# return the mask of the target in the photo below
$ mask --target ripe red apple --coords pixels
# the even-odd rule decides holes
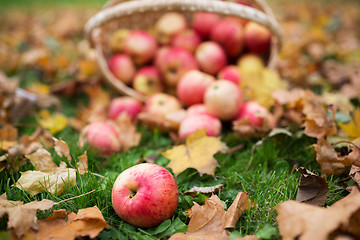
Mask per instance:
[[[131,82],[136,70],[134,64],[132,60],[128,55],[124,54],[116,54],[110,58],[108,62],[108,66],[110,70],[114,75],[116,77],[121,81],[127,84],[131,83]]]
[[[239,87],[235,84],[227,80],[219,80],[212,83],[207,89],[205,93],[204,100],[207,111],[220,119],[226,121],[235,119],[239,111],[239,109],[243,101],[243,97]]]
[[[91,147],[96,149],[100,152],[105,154],[109,154],[117,152],[120,148],[120,144],[119,140],[118,133],[115,126],[110,122],[105,121],[103,122],[97,122],[91,123],[86,126],[81,130],[80,137],[80,141],[81,143],[85,142]]]
[[[190,135],[196,131],[202,129],[206,129],[206,135],[209,136],[219,136],[222,128],[221,121],[217,118],[208,114],[189,114],[191,115],[186,115],[186,117],[181,121],[178,133],[181,141],[183,141]]]
[[[212,116],[214,116],[207,112],[207,110],[205,104],[201,103],[200,104],[196,104],[192,105],[186,109],[186,116],[191,115],[202,114],[206,114]]]
[[[136,73],[132,83],[133,88],[146,96],[154,95],[153,94],[158,92],[162,92],[163,88],[163,86],[160,73],[158,69],[156,67],[152,66],[147,66],[142,68]]]
[[[255,126],[262,127],[265,121],[269,119],[269,113],[267,109],[261,105],[255,102],[250,101],[243,104],[240,108],[240,110],[237,119],[241,119],[246,118],[248,119],[250,124]]]
[[[218,73],[218,79],[221,79],[228,80],[234,83],[238,86],[241,86],[241,75],[238,67],[234,65],[229,65],[225,67]]]
[[[246,45],[250,52],[252,52],[258,54],[268,52],[270,48],[271,42],[271,38],[272,34],[270,30],[267,28],[255,22],[248,22],[245,26],[244,33],[245,31],[245,41]]]
[[[218,43],[211,41],[207,41],[201,43],[196,50],[195,55],[195,57],[199,65],[200,69],[206,73],[214,75],[218,73],[223,67],[227,65],[227,57],[224,50]]]
[[[172,39],[171,45],[172,47],[176,47],[184,49],[190,52],[190,53],[194,53],[197,47],[201,42],[202,41],[200,35],[197,33],[192,29],[186,29],[176,34]]]
[[[175,12],[168,12],[161,16],[156,22],[154,28],[155,26],[155,34],[157,39],[160,44],[170,44],[173,36],[178,33],[187,28],[187,23],[186,18],[182,14]]]
[[[161,73],[163,77],[165,85],[169,87],[176,87],[177,84],[182,75],[186,72],[194,69],[198,69],[198,65],[197,62],[192,54],[185,50],[180,48],[171,48],[168,50],[164,50],[163,55],[161,55],[161,59],[156,63],[160,64],[157,66]]]
[[[108,113],[109,118],[113,120],[117,120],[116,119],[120,114],[125,113],[133,120],[135,120],[137,116],[142,110],[142,103],[138,100],[132,97],[128,97],[124,96],[122,97],[118,97],[114,99],[111,101]]]
[[[244,33],[242,25],[238,22],[230,18],[226,18],[219,21],[215,24],[211,31],[210,38],[215,41],[221,44],[224,48],[228,56],[233,57],[238,57],[243,50],[244,46]]]
[[[112,190],[112,204],[115,211],[121,219],[135,226],[144,228],[157,226],[158,225],[172,216],[176,210],[178,203],[178,196],[179,196],[177,184],[171,173],[165,168],[156,164],[150,163],[142,163],[129,168],[122,172],[120,174],[115,181]]]
[[[134,63],[138,66],[144,65],[146,63],[153,59],[157,50],[157,42],[155,38],[151,35],[145,31],[141,30],[132,30],[124,42],[124,52],[130,56],[133,60]]]
[[[194,15],[192,23],[193,28],[203,39],[207,39],[209,38],[212,27],[220,20],[220,16],[217,14],[205,12],[198,12],[194,14]]]
[[[211,75],[202,72],[198,70],[192,70],[187,72],[182,76],[177,85],[177,89],[176,90],[178,98],[187,106],[203,102],[203,97],[205,92],[207,88],[211,83],[215,81],[215,78]]]
[[[182,109],[182,107],[180,101],[175,97],[171,95],[164,93],[155,93],[155,94],[151,96],[146,100],[145,104],[144,111],[158,115],[164,115],[168,113],[177,111],[178,110]]]
[[[131,31],[125,28],[122,28],[117,30],[111,35],[109,42],[110,48],[113,53],[117,53],[122,52],[124,48],[124,45],[125,39],[129,36],[130,32]]]

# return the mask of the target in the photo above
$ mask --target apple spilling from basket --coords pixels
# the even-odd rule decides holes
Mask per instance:
[[[125,96],[114,98],[109,106],[108,117],[114,120],[125,112],[134,122],[142,112],[155,116],[164,116],[177,112],[182,112],[178,130],[179,139],[183,141],[192,133],[199,129],[206,129],[207,136],[219,136],[223,123],[246,118],[250,124],[261,127],[268,116],[268,110],[257,103],[244,99],[241,88],[242,81],[241,66],[247,66],[255,68],[264,68],[262,57],[270,52],[271,32],[259,24],[232,17],[221,16],[213,13],[195,13],[190,24],[181,13],[169,12],[160,17],[149,31],[139,30],[118,29],[109,38],[109,47],[112,53],[108,60],[109,69],[117,79],[146,97],[145,103],[133,97]],[[118,215],[127,222],[140,227],[152,227],[171,217],[175,212],[178,201],[178,189],[173,176],[164,168],[154,164],[139,164],[122,172],[114,183],[112,194],[113,207]],[[116,130],[108,123],[93,123],[86,128],[89,144],[99,148],[102,143],[109,153],[116,148]]]

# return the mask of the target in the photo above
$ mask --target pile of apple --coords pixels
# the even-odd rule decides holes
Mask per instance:
[[[180,140],[185,140],[188,135],[199,129],[205,128],[209,136],[219,136],[224,121],[232,121],[247,117],[250,123],[259,126],[263,125],[261,117],[266,115],[267,110],[257,103],[244,100],[241,88],[242,75],[239,69],[241,64],[246,65],[246,61],[258,62],[262,65],[262,57],[269,53],[271,38],[271,32],[263,26],[257,23],[238,18],[202,12],[195,13],[190,24],[182,13],[168,12],[161,16],[148,31],[140,30],[118,29],[109,38],[109,47],[112,53],[108,60],[108,67],[117,79],[147,97],[145,104],[131,97],[120,97],[113,99],[109,111],[110,119],[116,119],[119,114],[125,112],[135,120],[140,112],[144,112],[159,115],[164,115],[181,110],[186,112],[180,122],[179,133]],[[243,4],[243,0],[238,2]]]

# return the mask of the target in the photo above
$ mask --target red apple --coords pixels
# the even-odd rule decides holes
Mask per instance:
[[[138,100],[132,97],[128,97],[124,96],[122,97],[118,97],[114,99],[111,101],[108,113],[109,118],[113,120],[117,120],[115,119],[121,114],[125,113],[133,120],[135,120],[137,115],[142,111],[142,103]]]
[[[157,50],[157,42],[155,38],[151,35],[145,31],[141,30],[133,30],[125,40],[124,45],[124,52],[130,56],[133,60],[134,63],[138,66],[144,65],[146,63],[153,59]]]
[[[262,127],[265,122],[269,119],[269,113],[267,109],[261,105],[255,102],[246,102],[241,106],[237,119],[240,119],[247,118],[250,124],[255,126]]]
[[[168,46],[163,46],[159,48],[155,56],[154,63],[155,66],[159,69],[160,69],[160,66],[164,66],[166,62],[165,63],[166,59],[165,59],[167,54],[171,48]]]
[[[160,44],[170,44],[174,35],[178,33],[187,28],[187,23],[186,18],[182,14],[175,12],[168,12],[163,15],[156,21],[155,26],[155,34],[157,39]]]
[[[178,111],[176,110],[181,110],[182,108],[180,101],[175,97],[171,95],[164,93],[155,93],[155,94],[151,96],[146,100],[145,104],[144,111],[158,115],[164,115],[168,113]]]
[[[218,73],[218,79],[221,79],[228,80],[234,83],[238,86],[241,86],[241,75],[238,67],[234,65],[229,65],[225,67]]]
[[[198,70],[192,70],[187,72],[182,76],[177,85],[177,89],[176,90],[178,98],[187,106],[203,102],[203,97],[205,92],[207,88],[211,83],[215,81],[215,78],[211,75],[202,72]]]
[[[146,96],[154,95],[153,94],[158,92],[162,92],[163,88],[163,86],[160,73],[158,69],[156,67],[152,66],[148,66],[141,68],[136,74],[132,83],[133,84],[133,88]]]
[[[125,40],[129,35],[130,34],[130,30],[123,28],[115,31],[111,36],[109,42],[110,48],[112,52],[117,53],[122,52],[124,48],[124,44]]]
[[[198,69],[198,65],[193,55],[187,51],[183,49],[179,48],[171,48],[167,51],[164,51],[162,57],[162,61],[159,61],[159,66],[157,66],[161,73],[163,77],[165,85],[169,87],[176,87],[177,84],[182,75],[186,72],[194,69]]]
[[[118,138],[118,133],[115,126],[110,122],[105,121],[103,122],[95,122],[89,124],[81,130],[80,136],[80,142],[86,142],[89,146],[94,148],[101,152],[101,153],[108,154],[114,153],[118,151],[120,147],[119,136]]]
[[[219,136],[222,128],[221,121],[217,118],[208,114],[191,114],[189,115],[188,115],[181,121],[178,133],[181,141],[183,141],[190,135],[196,131],[202,129],[206,129],[206,135],[209,136]]]
[[[229,18],[225,19],[221,20],[215,24],[211,31],[211,39],[221,44],[224,48],[228,56],[233,57],[238,57],[243,50],[244,46],[244,33],[242,25],[240,23]]]
[[[220,119],[226,121],[235,119],[238,114],[241,105],[243,101],[243,97],[239,87],[235,84],[227,80],[219,80],[212,83],[207,89],[204,97],[204,101],[207,111]]]
[[[142,163],[129,168],[122,172],[120,174],[115,181],[112,190],[112,204],[115,211],[121,219],[135,226],[144,228],[151,227],[155,227],[172,216],[176,210],[178,203],[178,196],[179,196],[177,184],[171,173],[165,168],[156,164],[150,163]]]
[[[176,47],[184,49],[190,52],[190,53],[194,53],[197,47],[201,42],[201,38],[199,34],[197,33],[192,29],[186,29],[176,34],[173,38],[171,44],[172,47]]]
[[[136,70],[133,62],[129,56],[125,54],[116,54],[109,59],[108,64],[110,70],[114,75],[116,77],[121,81],[127,84],[131,83],[131,82]]]
[[[212,27],[220,20],[220,16],[216,14],[212,13],[204,12],[197,12],[199,13],[195,13],[193,19],[192,24],[193,28],[203,39],[207,39],[209,38]]]
[[[214,116],[207,112],[207,110],[205,104],[201,103],[200,104],[196,104],[192,105],[186,109],[186,116],[191,115],[202,114],[206,114],[212,116]]]
[[[227,65],[227,57],[224,50],[218,43],[211,41],[207,41],[201,43],[196,50],[195,55],[195,57],[199,65],[200,69],[206,73],[214,75],[218,73],[223,67]]]
[[[255,22],[248,22],[245,26],[244,33],[245,31],[245,41],[246,45],[250,52],[252,52],[258,54],[268,52],[270,48],[271,42],[271,38],[272,34],[270,30],[267,28]]]

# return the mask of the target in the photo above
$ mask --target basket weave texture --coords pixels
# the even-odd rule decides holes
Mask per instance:
[[[275,67],[279,51],[281,47],[281,31],[278,23],[270,7],[262,0],[251,0],[253,7],[243,5],[228,1],[212,0],[135,0],[129,1],[113,0],[106,3],[103,9],[89,19],[85,26],[85,32],[88,39],[94,48],[96,53],[96,59],[105,78],[110,84],[122,94],[137,98],[142,101],[146,101],[146,97],[139,93],[116,78],[109,69],[107,63],[107,58],[111,53],[108,47],[107,48],[110,35],[119,28],[136,29],[147,29],[152,26],[161,16],[167,12],[179,12],[185,16],[190,23],[194,13],[199,12],[210,12],[225,16],[238,17],[247,20],[256,22],[268,28],[272,33],[271,47],[267,65],[270,69]]]

